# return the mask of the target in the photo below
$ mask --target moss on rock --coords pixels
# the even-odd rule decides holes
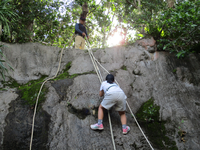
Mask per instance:
[[[139,110],[137,111],[136,116],[142,128],[145,129],[146,133],[147,134],[149,139],[155,148],[165,150],[178,150],[178,149],[175,142],[167,136],[167,132],[165,126],[166,121],[159,121],[159,113],[160,107],[154,104],[154,102],[153,98],[151,98],[141,106]]]
[[[46,77],[49,77],[47,76],[42,76],[40,79],[36,80],[32,80],[25,84],[21,84],[17,83],[18,82],[11,78],[10,77],[9,81],[4,81],[2,82],[3,86],[0,90],[3,90],[5,87],[16,88],[19,90],[19,93],[21,97],[25,102],[25,103],[30,105],[31,106],[35,105],[36,101],[36,99],[38,95],[41,85]],[[68,72],[71,67],[71,63],[73,62],[68,62],[63,71],[64,72],[60,74],[54,79],[52,80],[55,81],[65,79],[67,78],[70,79],[77,77],[78,75],[91,74],[96,73],[93,71],[80,74],[77,74],[69,75],[69,72]],[[49,90],[44,86],[40,94],[38,102],[40,103],[45,101],[45,96]]]
[[[6,90],[6,87],[13,88],[17,88],[19,94],[24,101],[25,99],[25,103],[31,105],[29,106],[33,106],[35,104],[38,93],[40,88],[43,81],[47,76],[42,76],[40,79],[36,80],[32,80],[25,84],[20,84],[15,80],[12,78],[11,78],[7,81],[2,81],[3,88],[0,89],[1,90]],[[45,100],[45,96],[48,91],[46,87],[44,86],[41,92],[39,99],[39,103],[43,102]]]
[[[42,77],[38,80],[33,80],[28,82],[28,83],[21,86],[19,86],[19,92],[21,96],[22,99],[26,101],[25,102],[31,106],[35,105],[37,96],[38,96],[39,91],[42,84],[42,83],[47,76],[44,76]],[[43,87],[38,100],[38,103],[44,102],[45,100],[45,96],[48,91],[48,90],[45,86]]]
[[[123,65],[121,68],[123,70],[127,70],[127,67]]]
[[[58,75],[55,79],[52,79],[55,81],[64,79],[69,78],[73,78],[77,76],[77,74],[72,75],[70,76],[68,71],[71,67],[71,63],[73,62],[68,62],[67,65],[66,64],[64,71],[63,69],[63,73]]]
[[[4,88],[7,87],[14,88],[18,88],[20,85],[17,81],[10,77],[9,76],[9,80],[7,81],[3,81],[1,82]]]

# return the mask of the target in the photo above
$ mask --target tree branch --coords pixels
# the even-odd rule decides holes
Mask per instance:
[[[96,7],[91,11],[90,12],[87,16],[87,17],[98,8]],[[101,0],[98,5],[103,1]]]
[[[111,26],[110,24],[109,30],[110,32],[107,34],[106,39],[107,40],[111,32],[110,30],[111,30]],[[115,12],[112,18],[112,23],[113,21],[115,16]]]
[[[126,2],[132,5],[137,9],[137,7],[136,0],[134,0],[134,3],[132,3],[128,0],[126,0]]]

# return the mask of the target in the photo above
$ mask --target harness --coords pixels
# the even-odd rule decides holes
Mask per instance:
[[[116,85],[110,85],[112,86],[108,87],[106,91],[108,91],[111,87],[118,86]]]

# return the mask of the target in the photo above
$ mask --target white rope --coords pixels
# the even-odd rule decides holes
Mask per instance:
[[[153,150],[154,150],[154,149],[150,143],[148,139],[141,128],[137,120],[130,107],[127,101],[126,102],[126,103],[131,113],[131,114],[133,117],[141,132],[145,138],[147,142],[151,148]],[[114,149],[116,149],[115,146],[114,139],[112,131],[112,125],[111,124],[109,111],[108,110],[108,115],[110,127],[112,139],[114,147]],[[94,57],[93,53],[90,54],[91,56],[92,54],[92,59],[94,59],[99,65],[101,67],[109,74],[111,73],[109,71],[105,69],[106,68],[102,66],[98,60]],[[116,79],[115,81],[118,85],[119,87],[119,84]],[[88,39],[87,41],[88,45],[89,45]],[[89,52],[89,54],[91,50],[88,50]]]
[[[87,47],[88,45],[88,51],[93,64],[96,72],[98,76],[100,83],[104,82],[103,81],[103,77],[102,79],[101,73],[96,63],[94,63],[96,58],[94,56],[92,52],[87,38],[86,39],[86,40],[88,44]],[[116,150],[116,146],[115,145],[113,133],[111,120],[109,110],[108,111],[108,116],[110,128],[111,136],[114,150]]]
[[[65,44],[61,51],[60,56],[59,64],[56,74],[54,76],[47,79],[43,82],[41,86],[38,94],[37,97],[35,106],[34,111],[32,123],[31,139],[30,142],[30,150],[32,149],[33,135],[34,131],[35,117],[37,109],[38,102],[41,91],[45,83],[49,80],[54,79],[57,75],[60,69],[61,62],[62,58],[63,51],[66,46]],[[76,35],[74,35],[71,40],[69,45],[70,45],[72,40],[75,36]]]
[[[113,134],[112,125],[110,115],[109,109],[108,111],[108,115],[109,121],[110,129],[112,140],[114,150],[116,150],[116,148]]]
[[[96,65],[97,60],[96,62],[93,60],[97,59],[95,58],[91,49],[90,47],[89,53],[91,56],[92,61],[94,61],[94,63],[98,71],[98,73],[101,79],[101,82],[103,82],[103,78],[97,64]],[[87,41],[88,43],[88,40]]]
[[[99,81],[101,79],[98,71],[97,70],[96,65],[89,50],[88,50],[90,58],[91,58],[92,62],[96,72],[99,79]],[[102,81],[100,81],[100,82],[101,82]]]

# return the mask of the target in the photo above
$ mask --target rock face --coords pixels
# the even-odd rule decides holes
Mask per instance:
[[[17,99],[15,101],[10,102],[9,114],[7,115],[5,120],[7,124],[5,128],[4,129],[3,150],[12,150],[16,149],[25,150],[29,147],[30,140],[31,128],[33,114],[33,110],[31,110],[28,106],[23,104],[24,102],[23,100]],[[47,144],[46,146],[46,144],[48,140],[48,131],[49,127],[48,125],[50,121],[50,115],[41,109],[37,112],[37,116],[35,122],[35,130],[34,135],[35,137],[33,141],[33,149],[38,149],[45,150],[49,149]]]
[[[154,53],[155,52],[157,47],[156,46],[156,42],[153,37],[149,37],[151,38],[142,39],[137,41],[136,43],[141,46],[145,48],[145,50],[146,50],[151,53]]]
[[[166,129],[166,132],[162,131],[169,140],[174,142],[175,147],[167,143],[164,138],[160,137],[160,143],[153,140],[153,135],[142,126],[145,133],[155,149],[155,150],[166,149],[182,149],[200,150],[200,119],[200,55],[192,55],[184,59],[178,59],[171,55],[165,52],[155,52],[151,53],[137,43],[135,45],[124,47],[116,47],[104,49],[100,49],[93,51],[94,55],[97,59],[106,69],[114,74],[118,82],[128,97],[127,100],[135,114],[142,105],[142,104],[153,98],[155,105],[159,106],[159,123],[164,123],[162,130]],[[106,110],[104,121],[104,130],[100,132],[91,131],[89,125],[97,122],[97,109],[102,99],[98,95],[100,84],[87,51],[85,50],[65,49],[59,74],[65,74],[66,78],[58,78],[57,80],[47,82],[45,86],[48,88],[45,101],[39,105],[35,126],[33,150],[42,150],[46,149],[53,150],[77,150],[81,149],[85,150],[102,149],[113,149],[110,133],[109,125]],[[15,70],[10,73],[11,77],[20,84],[25,84],[32,80],[36,80],[45,75],[51,77],[56,73],[61,49],[53,47],[44,46],[37,43],[29,43],[27,44],[20,44],[8,45],[3,50],[8,60]],[[8,91],[0,91],[1,112],[0,116],[2,121],[0,125],[0,140],[1,144],[0,149],[4,150],[15,149],[28,149],[29,145],[33,111],[32,107],[22,103],[23,99],[18,88],[12,88],[7,86]],[[125,149],[140,150],[149,150],[150,148],[130,114],[129,110],[127,110],[127,123],[131,128],[129,135],[122,135],[120,119],[118,113],[110,109],[114,137],[117,150]],[[141,124],[152,125],[152,122],[144,122],[139,121]],[[103,79],[108,74],[101,69]],[[71,61],[71,67],[66,70],[66,66]],[[5,86],[2,81],[1,86]],[[11,79],[7,78],[8,82]],[[161,133],[156,130],[155,132]]]

